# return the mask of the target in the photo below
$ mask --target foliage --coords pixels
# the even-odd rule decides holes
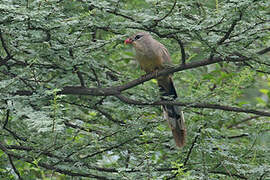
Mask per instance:
[[[0,179],[69,179],[73,177],[89,179],[239,179],[270,179],[269,129],[270,83],[269,59],[270,43],[270,2],[266,0],[232,0],[228,1],[174,0],[75,0],[71,1],[57,0],[0,0],[0,94]],[[170,131],[162,117],[157,86],[154,75],[145,76],[136,63],[131,47],[124,46],[123,40],[136,31],[148,31],[168,48],[175,66],[162,72],[167,73],[174,73],[174,80],[179,96],[177,102],[184,111],[188,132],[187,145],[182,149],[176,148]]]

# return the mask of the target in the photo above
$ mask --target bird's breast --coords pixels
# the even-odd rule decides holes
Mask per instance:
[[[160,58],[161,57],[156,56],[154,53],[150,52],[140,53],[142,52],[136,52],[136,59],[139,63],[142,69],[147,73],[149,73],[162,68],[162,62]]]

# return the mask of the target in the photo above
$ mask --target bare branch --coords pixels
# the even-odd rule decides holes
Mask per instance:
[[[268,52],[270,52],[270,47],[268,47],[256,53],[259,55],[262,55]]]
[[[197,133],[197,134],[194,139],[192,143],[190,148],[189,149],[188,153],[184,162],[184,167],[186,165],[190,157],[192,151],[195,145],[195,143],[196,143],[198,139],[201,134],[200,134],[202,129],[205,127],[206,127],[207,123],[204,124],[204,125],[200,127]]]
[[[61,102],[66,103],[77,106],[90,109],[93,109],[97,111],[104,116],[109,120],[113,122],[117,123],[121,125],[125,124],[125,122],[114,119],[111,115],[97,106],[87,106],[82,104],[78,104],[73,102],[69,102],[64,100],[61,100]]]
[[[130,138],[126,140],[125,141],[113,146],[109,147],[97,152],[90,154],[83,158],[84,159],[88,159],[86,158],[92,157],[97,155],[111,150],[122,146],[125,144],[132,142],[133,140],[139,137],[140,136],[136,136],[131,138]]]
[[[116,95],[123,91],[131,88],[157,77],[164,75],[170,74],[176,72],[194,68],[208,65],[223,61],[223,59],[221,58],[213,58],[213,60],[211,60],[207,59],[203,61],[195,62],[190,63],[183,66],[179,66],[165,69],[156,73],[148,74],[141,77],[121,86],[116,86],[105,88],[89,88],[73,86],[68,86],[64,87],[62,91],[59,92],[59,94],[65,94],[82,95],[101,96],[105,96]]]
[[[99,7],[93,4],[91,4],[91,8],[96,8],[100,10],[103,10],[111,14],[113,14],[117,16],[124,17],[122,18],[128,19],[132,21],[137,22],[139,23],[140,22],[131,17],[127,15],[117,12],[117,10],[115,9],[113,10],[108,7],[107,8],[103,7]]]
[[[150,102],[143,102],[134,100],[126,97],[122,95],[115,95],[117,98],[124,102],[128,104],[139,105],[151,106],[158,105],[175,105],[188,107],[195,108],[204,108],[222,110],[227,111],[238,112],[255,114],[257,115],[270,117],[270,112],[262,111],[251,109],[246,109],[235,107],[221,105],[217,104],[203,103],[192,103],[188,102],[188,103],[181,102],[163,101]]]
[[[164,16],[159,19],[158,19],[155,21],[156,23],[165,19],[171,14],[176,5],[177,1],[178,0],[175,0],[173,5],[168,13]]]
[[[246,118],[240,121],[235,123],[228,126],[227,128],[230,128],[228,129],[235,127],[240,124],[251,120],[253,119],[257,119],[261,116],[253,116]]]
[[[242,16],[242,12],[240,10],[240,13],[239,18],[233,21],[229,29],[223,37],[219,40],[217,44],[220,45],[227,39],[228,39],[230,35],[234,29],[237,24],[237,22],[241,20]]]
[[[217,171],[213,170],[215,171],[209,171],[209,173],[218,174],[220,174],[228,176],[232,176],[236,177],[240,179],[249,179],[247,177],[240,175],[232,173],[229,173],[221,171]]]
[[[156,73],[148,74],[145,75],[139,78],[120,86],[113,86],[105,88],[89,88],[73,86],[68,86],[64,87],[62,91],[59,92],[59,94],[67,94],[80,95],[101,96],[108,96],[120,94],[123,91],[134,87],[145,82],[155,78],[169,74],[171,74],[185,70],[196,68],[225,61],[232,62],[244,62],[248,60],[249,60],[249,58],[244,56],[242,56],[238,58],[226,57],[227,58],[215,57],[210,58],[197,62],[192,62],[184,65],[180,65],[175,67],[171,67],[160,71]],[[261,55],[269,51],[270,51],[270,49],[267,48],[256,53],[259,55]]]
[[[243,133],[243,134],[232,136],[225,137],[223,138],[233,139],[237,138],[246,137],[250,135],[246,133]]]
[[[88,173],[81,173],[75,172],[68,170],[63,169],[56,167],[53,166],[49,164],[41,162],[38,162],[38,166],[42,167],[46,169],[52,170],[59,173],[64,174],[71,176],[78,177],[76,176],[83,177],[95,178],[98,179],[107,180],[108,178],[104,176],[101,176]],[[33,162],[34,160],[30,158],[26,158],[20,155],[16,154],[15,154],[7,149],[0,141],[0,149],[8,155],[14,158],[22,160],[29,163],[34,164]]]
[[[175,35],[174,38],[178,43],[180,47],[181,53],[181,59],[182,65],[185,65],[186,63],[186,55],[183,42],[181,41],[182,40],[177,37]]]
[[[22,180],[22,178],[19,172],[13,162],[12,157],[11,155],[7,154],[8,156],[9,161],[13,170],[16,174],[17,175],[19,180]]]
[[[18,136],[15,132],[11,131],[8,127],[7,129],[8,120],[9,122],[10,111],[8,108],[6,112],[6,117],[4,122],[3,129],[4,129],[10,133],[14,138],[18,140],[18,139],[23,141],[27,141],[27,139],[23,137]]]
[[[75,64],[74,69],[74,73],[75,71],[80,81],[81,87],[85,87],[85,83],[81,72],[79,70],[77,66]]]
[[[2,46],[5,51],[7,55],[7,57],[11,57],[11,55],[4,40],[2,31],[1,30],[0,28],[0,38],[2,45]]]

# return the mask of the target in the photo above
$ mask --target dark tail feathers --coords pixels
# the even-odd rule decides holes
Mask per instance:
[[[178,106],[170,105],[164,105],[162,106],[163,108],[164,116],[167,120],[172,132],[175,142],[178,147],[183,147],[185,144],[186,132],[184,116],[183,112],[182,112]],[[162,77],[158,78],[158,82],[160,89],[161,95],[161,99],[163,100],[172,101],[176,99],[177,98],[177,94],[172,80],[170,76],[165,76],[167,77]]]

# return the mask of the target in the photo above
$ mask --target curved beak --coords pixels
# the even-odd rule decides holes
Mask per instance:
[[[134,41],[130,38],[127,38],[124,42],[124,44],[130,44]]]

